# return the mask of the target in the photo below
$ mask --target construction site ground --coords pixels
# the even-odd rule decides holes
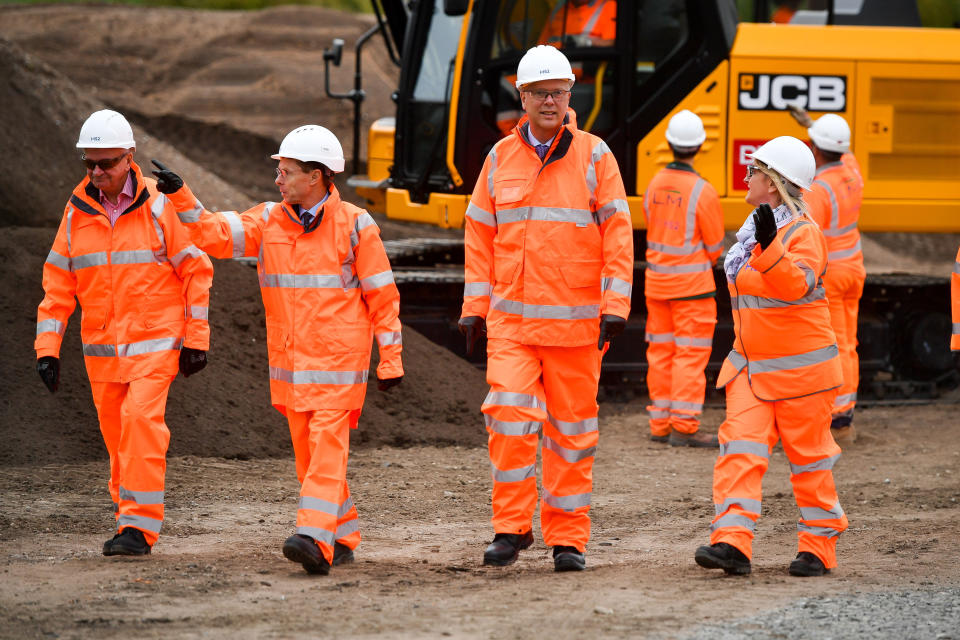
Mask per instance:
[[[490,478],[480,406],[486,390],[482,372],[409,329],[404,329],[405,382],[388,395],[370,387],[360,426],[352,435],[349,480],[364,535],[354,563],[314,577],[283,558],[280,544],[294,529],[298,487],[285,419],[269,405],[263,313],[255,271],[247,264],[218,260],[211,300],[212,342],[208,369],[173,386],[166,416],[172,435],[167,475],[165,525],[151,556],[105,559],[99,550],[115,526],[107,487],[108,467],[80,354],[79,315],[74,314],[63,341],[61,390],[49,395],[35,373],[33,343],[42,267],[67,197],[83,173],[73,147],[79,126],[91,111],[108,106],[128,114],[138,135],[137,161],[146,168],[155,156],[179,171],[210,208],[239,209],[275,196],[269,155],[287,130],[309,121],[329,125],[349,147],[349,106],[323,97],[322,51],[335,36],[347,40],[341,89],[351,82],[350,45],[373,19],[309,7],[282,7],[262,12],[214,12],[91,5],[0,6],[0,145],[5,151],[0,179],[0,379],[0,558],[0,638],[287,638],[298,637],[635,638],[960,638],[960,424],[956,391],[932,403],[860,407],[855,422],[859,435],[834,468],[841,502],[851,524],[838,543],[840,567],[821,579],[790,578],[785,569],[796,552],[796,509],[783,451],[775,449],[766,479],[751,576],[731,577],[695,566],[692,552],[708,540],[714,451],[671,447],[649,441],[643,401],[602,404],[586,572],[557,574],[535,521],[536,541],[512,567],[482,567],[480,557],[490,538]],[[868,269],[948,275],[959,238],[897,235],[864,238]],[[392,112],[389,96],[397,76],[381,44],[372,43],[369,52],[364,125]],[[450,236],[453,232],[392,222],[377,214],[384,238]],[[715,432],[723,418],[722,397],[713,396],[703,426]]]

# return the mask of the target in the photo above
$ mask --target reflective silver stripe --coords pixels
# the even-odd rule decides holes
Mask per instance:
[[[494,179],[497,163],[496,149],[494,146],[488,154],[488,157],[490,164],[487,181],[487,190],[491,200],[494,198],[495,191],[494,184]],[[476,221],[495,226],[495,218],[492,224],[484,222],[481,219]]]
[[[647,248],[660,253],[677,256],[685,256],[694,254],[704,248],[703,242],[699,242],[694,245],[676,246],[653,242],[647,242]]]
[[[591,151],[589,164],[585,173],[585,181],[587,189],[590,194],[591,207],[596,199],[596,190],[598,185],[598,181],[596,175],[596,163],[599,162],[603,155],[610,153],[610,149],[603,140],[599,140]],[[589,33],[588,29],[585,33]]]
[[[160,338],[118,345],[118,352],[120,357],[128,357],[168,350],[179,350],[182,345],[182,338],[178,337],[174,338]]]
[[[694,232],[696,228],[696,206],[702,191],[707,182],[703,179],[699,177],[695,184],[688,201],[686,216],[686,224],[684,241],[684,245],[692,245]]]
[[[837,519],[841,518],[845,514],[838,500],[828,511],[819,507],[800,507],[801,518],[806,521],[814,520]]]
[[[162,214],[166,204],[168,201],[166,194],[158,193],[151,206],[151,212],[154,218],[158,217]]]
[[[842,455],[838,453],[832,456],[810,463],[802,465],[798,465],[791,462],[790,465],[792,475],[798,475],[804,473],[816,471],[831,470],[838,459]]]
[[[67,249],[68,257],[72,250],[72,220],[75,209],[71,205],[68,209],[66,219],[66,235]]]
[[[245,236],[242,221],[236,211],[226,211],[221,214],[227,222],[231,232],[233,248],[232,257],[236,258],[245,256]]]
[[[504,391],[496,392],[491,390],[483,401],[483,405],[504,406],[522,407],[527,408],[546,410],[545,402],[542,401],[534,395]]]
[[[596,9],[593,12],[581,31],[581,35],[589,35],[592,30],[599,19],[605,6],[605,2],[599,2]]]
[[[367,277],[360,280],[360,286],[363,292],[371,291],[394,283],[394,277],[391,269]]]
[[[561,509],[565,511],[572,511],[578,508],[589,507],[591,503],[592,492],[563,496],[556,496],[551,493],[545,488],[543,490],[543,499],[544,503],[554,508]]]
[[[97,252],[75,256],[72,259],[73,270],[81,269],[96,266],[100,266],[108,264],[108,258],[106,250],[105,251]]]
[[[747,359],[733,349],[728,354],[727,358],[736,369],[738,372],[744,368],[747,364]]]
[[[653,419],[665,419],[670,417],[670,414],[668,410],[648,410],[648,416]]]
[[[755,521],[747,516],[736,513],[728,513],[711,524],[710,529],[712,531],[722,528],[738,526],[747,528],[751,531],[755,531],[756,525]]]
[[[306,274],[261,274],[259,278],[260,286],[266,288],[296,288],[300,289],[311,288],[344,288],[343,281],[340,275]]]
[[[782,244],[786,245],[790,237],[801,227],[811,223],[802,220],[800,221],[794,222],[793,226],[791,226],[785,234],[782,240]]]
[[[680,401],[671,401],[670,407],[674,410],[678,410],[695,411],[700,412],[703,408],[703,404],[699,403]]]
[[[712,338],[701,338],[679,337],[675,337],[674,341],[677,346],[701,347],[712,348]]]
[[[355,225],[355,230],[358,232],[367,227],[372,226],[377,227],[376,223],[372,216],[368,212],[363,212],[356,218]]]
[[[829,237],[837,237],[842,236],[852,231],[856,230],[858,226],[858,222],[855,221],[843,227],[834,229],[824,229],[823,232],[824,236]]]
[[[798,521],[797,530],[800,532],[805,532],[815,536],[831,538],[841,535],[839,531],[835,529],[827,527],[820,527],[810,526]]]
[[[492,475],[495,482],[506,483],[520,482],[530,478],[535,477],[535,465],[509,470],[500,470],[491,464]]]
[[[102,357],[112,357],[116,356],[116,347],[111,344],[89,344],[83,343],[82,347],[83,355],[85,356]]]
[[[691,273],[709,271],[713,268],[710,262],[704,262],[679,265],[661,265],[647,262],[647,268],[653,272],[658,273],[676,274]]]
[[[838,356],[838,346],[835,344],[801,354],[761,360],[749,361],[748,369],[751,374],[768,373],[793,369],[822,363]]]
[[[298,504],[298,509],[303,509],[321,512],[333,516],[338,516],[339,509],[339,505],[322,499],[308,496],[300,496]]]
[[[399,330],[394,332],[385,332],[376,334],[375,337],[379,346],[398,345],[402,345],[402,334]]]
[[[952,323],[952,333],[955,335],[960,334],[960,323]]]
[[[603,225],[605,221],[617,213],[622,212],[629,215],[629,205],[624,199],[615,199],[598,208],[596,212],[596,220],[599,225]]]
[[[652,401],[652,405],[656,407],[665,408],[669,409],[672,403],[670,399],[657,399]]]
[[[503,299],[493,294],[491,301],[491,307],[496,310],[530,319],[561,319],[568,320],[589,319],[599,317],[599,304],[571,306],[559,305],[541,305],[525,304],[521,302]]]
[[[557,419],[553,416],[548,414],[548,419],[551,425],[559,432],[564,435],[570,436],[574,436],[598,431],[598,418],[594,417],[575,422],[568,422]]]
[[[744,440],[733,440],[719,445],[720,451],[719,456],[739,454],[745,454],[754,455],[769,459],[770,456],[768,444]]]
[[[719,515],[727,511],[730,506],[736,505],[740,507],[745,511],[761,516],[761,501],[754,499],[734,497],[730,497],[720,504],[715,504],[715,516]]]
[[[204,252],[192,244],[188,246],[169,259],[172,265],[176,268],[187,258],[198,258],[203,256]]]
[[[191,305],[186,307],[187,314],[187,318],[204,320],[208,320],[208,307],[195,305]]]
[[[341,385],[361,384],[366,382],[368,378],[368,371],[335,371],[313,370],[291,371],[286,369],[270,366],[270,379],[290,383],[295,385],[304,384],[318,384]]]
[[[335,539],[341,539],[352,533],[353,533],[359,530],[359,522],[357,518],[353,518],[338,525],[335,532]]]
[[[465,215],[467,218],[471,219],[480,224],[495,228],[497,227],[497,220],[494,215],[482,209],[471,201],[468,205]]]
[[[149,264],[159,262],[152,250],[131,250],[129,251],[123,251],[111,252],[110,257],[110,262],[115,265],[124,264]]]
[[[197,206],[191,209],[183,211],[178,211],[177,215],[182,224],[189,224],[198,222],[203,212],[203,208],[198,201]]]
[[[718,242],[710,245],[706,245],[705,248],[708,252],[718,251],[722,250],[723,246],[723,239]]]
[[[862,249],[860,240],[858,239],[854,247],[847,249],[828,253],[828,260],[838,260],[850,257],[861,252]]]
[[[831,208],[830,220],[828,225],[828,229],[836,229],[839,223],[839,206],[834,192],[829,184],[823,180],[815,180],[814,183],[823,187],[828,194]]]
[[[601,281],[601,290],[604,291],[610,290],[623,295],[629,298],[632,294],[632,285],[624,280],[614,277],[604,277]]]
[[[953,269],[953,273],[960,274],[960,262],[955,262]]]
[[[164,491],[132,491],[124,488],[123,486],[119,486],[119,496],[120,500],[132,501],[142,505],[152,505],[163,504],[164,500]]]
[[[69,258],[51,250],[48,255],[46,261],[48,263],[58,267],[66,271],[71,271],[71,262]]]
[[[354,506],[354,502],[352,496],[346,499],[339,507],[337,513],[338,520],[347,515]]]
[[[805,280],[807,284],[807,288],[803,295],[805,296],[809,295],[814,291],[817,284],[817,277],[813,270],[806,264],[798,261],[796,264],[799,269],[804,272]]]
[[[468,282],[464,284],[464,296],[490,296],[492,293],[492,287],[490,283],[486,282]]]
[[[153,224],[155,232],[159,240],[161,247],[154,254],[155,260],[162,261],[167,258],[167,250],[164,233],[159,221],[161,215],[168,200],[164,194],[160,194],[153,202],[151,206],[151,211],[153,218]]]
[[[335,533],[326,529],[315,527],[299,526],[295,529],[297,534],[305,535],[317,541],[324,542],[329,545],[333,545],[335,538]]]
[[[857,400],[857,396],[856,391],[852,393],[837,395],[835,402],[835,406],[841,406],[851,402],[855,402]]]
[[[587,458],[595,456],[596,447],[592,446],[585,449],[571,449],[562,446],[548,436],[545,435],[543,439],[543,448],[552,451],[563,459],[569,464],[573,464]]]
[[[519,207],[515,208],[499,210],[496,214],[497,224],[506,224],[524,221],[537,221],[563,223],[590,224],[594,222],[594,218],[589,210],[557,207]]]
[[[65,324],[56,319],[47,319],[37,323],[36,335],[38,336],[43,333],[49,332],[53,332],[61,336],[64,334],[66,326]]]
[[[779,299],[762,297],[750,295],[731,296],[731,306],[733,310],[748,309],[765,309],[780,308],[812,303],[826,298],[825,290],[822,286],[818,286],[812,293],[798,299],[789,301]]]
[[[523,421],[511,422],[501,421],[494,418],[487,414],[484,414],[485,424],[492,431],[499,434],[509,436],[524,436],[538,433],[541,427],[541,423],[537,421]]]
[[[674,342],[674,338],[673,333],[669,333],[655,334],[646,332],[645,335],[645,341],[652,343],[670,343]]]
[[[156,519],[143,516],[127,514],[120,514],[117,520],[117,530],[120,531],[123,527],[132,526],[159,534],[163,521]]]

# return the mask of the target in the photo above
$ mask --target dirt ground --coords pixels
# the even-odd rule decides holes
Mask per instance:
[[[209,367],[193,378],[175,381],[166,413],[172,436],[167,478],[167,515],[161,539],[148,559],[110,559],[99,554],[114,525],[106,485],[108,469],[83,368],[76,314],[64,338],[61,390],[50,396],[36,377],[32,347],[42,267],[68,194],[83,173],[72,152],[79,126],[91,111],[108,106],[125,112],[134,124],[141,166],[158,156],[182,174],[209,208],[239,209],[276,196],[268,157],[288,129],[316,121],[338,131],[350,158],[350,104],[324,97],[322,53],[334,36],[345,38],[344,60],[332,83],[341,92],[352,80],[352,44],[373,19],[311,7],[283,7],[261,12],[216,12],[89,5],[1,5],[0,16],[0,147],[9,151],[0,162],[0,451],[0,638],[228,637],[233,638],[344,637],[679,637],[703,624],[761,612],[811,596],[960,588],[960,421],[956,420],[957,393],[931,405],[864,407],[856,419],[861,438],[847,449],[835,470],[840,497],[852,525],[840,540],[840,567],[823,580],[791,579],[784,569],[795,554],[795,517],[786,461],[779,448],[772,457],[751,577],[731,579],[695,566],[692,551],[708,539],[714,452],[672,448],[648,442],[643,402],[601,405],[601,441],[595,469],[592,535],[585,574],[556,574],[541,539],[511,568],[482,568],[481,553],[492,534],[489,522],[490,479],[479,407],[486,390],[482,372],[411,330],[404,329],[405,384],[386,395],[370,388],[359,430],[353,433],[349,478],[365,536],[354,565],[336,568],[329,577],[311,577],[282,557],[279,545],[293,530],[298,490],[285,420],[269,406],[262,306],[251,266],[218,260],[211,298],[212,342]],[[948,274],[959,237],[891,235],[863,239],[868,270]],[[376,39],[366,49],[363,130],[377,117],[390,114],[397,71]],[[385,239],[457,233],[396,223],[377,215]],[[704,418],[706,430],[717,430],[723,408],[711,407]]]

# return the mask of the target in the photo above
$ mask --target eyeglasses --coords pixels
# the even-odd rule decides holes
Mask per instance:
[[[276,177],[279,178],[283,177],[282,178],[286,179],[288,175],[288,171],[284,169],[282,169],[278,167],[277,169],[276,167]]]
[[[106,171],[116,166],[128,153],[124,153],[119,156],[112,158],[98,160],[88,159],[86,156],[82,156],[82,160],[87,170],[92,171],[98,166],[102,171]]]
[[[545,101],[548,96],[552,98],[556,102],[557,102],[566,97],[570,92],[569,90],[553,90],[551,91],[541,90],[526,91],[537,101]]]
[[[761,169],[755,165],[749,165],[746,170],[747,171],[745,180],[750,180],[753,176],[756,173]]]

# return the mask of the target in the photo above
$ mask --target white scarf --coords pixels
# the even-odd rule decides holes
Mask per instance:
[[[733,282],[738,272],[749,259],[752,251],[757,243],[755,236],[756,231],[754,219],[755,208],[748,216],[736,235],[738,241],[727,252],[724,262],[724,270],[729,282]],[[794,219],[793,213],[784,203],[773,210],[774,218],[778,230]]]

